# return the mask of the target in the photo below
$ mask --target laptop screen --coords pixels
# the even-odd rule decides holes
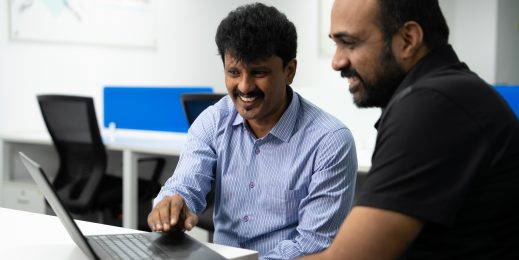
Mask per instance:
[[[80,230],[71,216],[65,208],[56,193],[53,187],[40,166],[40,165],[32,160],[24,154],[20,152],[19,154],[22,162],[25,166],[36,183],[42,192],[55,213],[63,224],[69,234],[74,241],[87,256],[91,259],[96,259],[98,258],[82,234]]]
[[[225,258],[216,252],[182,232],[175,232],[159,233],[161,232],[127,234],[101,235],[85,237],[59,198],[52,185],[46,176],[39,164],[32,160],[24,154],[20,152],[19,154],[22,162],[28,170],[39,188],[73,240],[86,255],[91,259],[112,259],[116,258],[123,259],[142,259],[141,255],[148,255],[154,257],[154,259],[216,259],[221,260]],[[129,250],[123,250],[120,244],[124,246]]]

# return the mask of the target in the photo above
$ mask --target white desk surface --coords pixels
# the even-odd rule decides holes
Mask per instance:
[[[111,137],[106,130],[102,132],[103,141],[107,148],[108,149],[118,151],[131,150],[135,152],[156,154],[173,155],[180,155],[184,145],[187,140],[187,135],[184,133],[166,133],[150,131],[141,131],[119,130],[116,134]],[[34,144],[53,145],[50,136],[47,132],[19,132],[17,133],[4,133],[0,134],[0,138],[8,142]]]
[[[71,259],[75,260],[88,259],[72,240],[57,217],[41,214],[27,212],[3,208],[0,208],[0,259],[9,259],[24,260],[28,259],[51,260]],[[132,233],[141,232],[141,231],[76,220],[76,223],[85,235],[110,234]],[[209,243],[204,243],[212,249],[229,259],[238,259],[249,260],[258,259],[257,251],[231,247]]]

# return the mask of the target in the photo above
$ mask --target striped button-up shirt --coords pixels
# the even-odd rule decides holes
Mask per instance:
[[[352,204],[357,166],[355,145],[350,131],[338,120],[293,92],[292,100],[281,118],[265,137],[257,139],[236,110],[231,99],[227,96],[201,113],[189,129],[188,140],[173,175],[166,182],[154,202],[156,204],[167,195],[180,194],[192,212],[199,213],[206,207],[205,197],[214,182],[216,193],[214,211],[214,243],[256,250],[262,259],[288,259],[323,250],[330,245]]]

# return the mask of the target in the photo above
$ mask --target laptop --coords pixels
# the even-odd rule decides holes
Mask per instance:
[[[20,151],[19,155],[23,163],[59,219],[62,223],[73,240],[77,245],[86,255],[89,259],[213,259],[220,260],[225,258],[202,243],[198,241],[181,231],[167,232],[162,233],[154,232],[121,234],[84,236],[64,206],[40,165],[21,152]]]

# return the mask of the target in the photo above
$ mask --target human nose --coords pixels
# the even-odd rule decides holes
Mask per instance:
[[[332,60],[332,68],[337,71],[339,71],[345,68],[347,68],[351,66],[351,61],[350,63],[349,57],[347,51],[337,47]]]
[[[238,90],[243,93],[247,93],[254,88],[253,78],[247,73],[243,73],[241,77],[240,78],[238,85]]]

